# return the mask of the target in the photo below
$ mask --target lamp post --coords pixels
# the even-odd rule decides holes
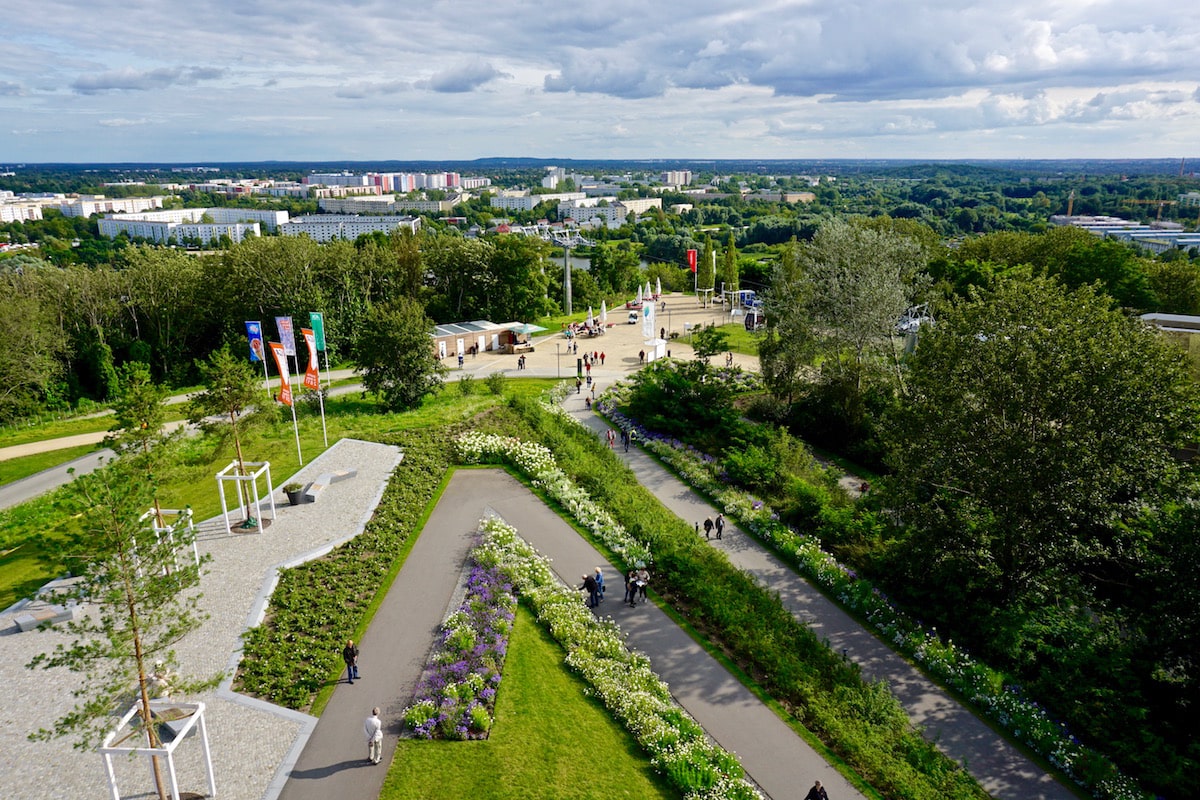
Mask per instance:
[[[561,376],[561,343],[556,342],[556,350],[557,376],[560,380]]]

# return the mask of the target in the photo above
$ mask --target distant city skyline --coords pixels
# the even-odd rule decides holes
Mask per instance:
[[[422,4],[377,4],[366,2],[212,3],[18,0],[5,11],[5,47],[0,49],[0,162],[96,162],[466,160],[496,156],[575,159],[1056,158],[1168,158],[1194,155],[1200,138],[1200,8],[1184,3],[1069,0],[995,2],[771,0],[742,10],[727,2],[570,4],[433,0]]]

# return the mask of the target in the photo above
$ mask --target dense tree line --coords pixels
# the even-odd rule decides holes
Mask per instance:
[[[1188,262],[1188,278],[1165,282],[1160,263],[1081,231],[1058,229],[1039,235],[1003,232],[966,240],[956,249],[941,248],[910,223],[827,222],[810,242],[793,243],[778,262],[766,309],[770,327],[761,348],[763,374],[795,432],[874,463],[883,475],[867,503],[885,512],[890,526],[850,526],[828,544],[974,653],[1007,670],[1074,730],[1109,752],[1131,773],[1169,796],[1196,796],[1200,754],[1192,721],[1200,700],[1198,582],[1187,560],[1196,554],[1197,463],[1189,456],[1200,437],[1200,391],[1183,349],[1139,320],[1135,312],[1164,307],[1182,310],[1196,274]],[[901,309],[919,301],[932,317],[914,333],[896,328]]]

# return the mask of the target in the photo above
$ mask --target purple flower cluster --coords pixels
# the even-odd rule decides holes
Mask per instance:
[[[416,737],[431,739],[482,739],[487,737],[494,713],[494,704],[513,624],[515,601],[512,594],[512,584],[499,570],[474,564],[471,569],[463,602],[442,628],[422,678],[417,687],[414,702],[405,713]]]

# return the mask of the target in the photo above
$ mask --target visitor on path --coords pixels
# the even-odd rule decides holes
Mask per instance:
[[[726,360],[726,367],[732,367],[734,359],[732,352],[731,351],[727,353]]]
[[[625,583],[625,597],[624,602],[631,607],[635,607],[635,603],[637,591],[636,580],[636,571],[632,569],[627,572]]]
[[[615,439],[615,435],[613,430],[610,427],[606,432],[606,438],[609,449],[614,449]]]
[[[586,574],[580,577],[583,582],[580,588],[588,591],[587,608],[594,608],[598,606],[599,602],[599,587],[594,577]]]
[[[725,522],[722,514],[719,513],[714,523],[716,533],[716,537],[719,541],[722,538]]]
[[[586,410],[590,411],[592,408],[592,401],[590,397],[585,397],[585,404]]]
[[[343,648],[342,655],[347,667],[347,671],[348,683],[352,685],[355,679],[359,677],[357,660],[358,662],[359,650],[352,640],[347,640],[346,646]]]
[[[601,366],[603,366],[605,362],[606,356],[606,355],[602,350],[599,355]]]
[[[714,527],[713,518],[709,517],[704,520],[704,524],[703,524],[706,540],[710,539]]]
[[[697,522],[695,522],[695,531],[698,536],[700,532],[700,524],[697,520]]]
[[[814,784],[805,797],[804,800],[829,800],[828,795],[825,789],[818,780]]]
[[[594,578],[599,588],[599,601],[603,603],[605,591],[605,584],[603,574],[601,568],[597,566],[594,570]]]
[[[576,382],[577,394],[581,394],[582,382],[582,381],[578,376]]]
[[[379,717],[381,708],[375,707],[365,721],[364,726],[368,748],[368,760],[373,764],[380,764],[382,756],[382,742],[383,738],[382,723]]]
[[[646,356],[644,349],[640,351],[639,352],[639,362],[643,364],[645,363],[645,354]]]
[[[666,340],[666,334],[665,327],[661,327],[663,328],[660,328],[660,339]]]
[[[629,429],[623,429],[622,434],[622,443],[624,448],[624,452],[628,453],[630,445],[631,437]]]
[[[464,357],[462,353],[459,353],[457,357],[458,366],[461,370],[464,364]]]
[[[647,587],[650,579],[650,575],[645,567],[640,567],[637,572],[635,581],[637,590],[638,597],[644,604],[647,599]]]
[[[593,363],[599,359],[599,355],[600,355],[598,351],[593,351],[592,358]]]

